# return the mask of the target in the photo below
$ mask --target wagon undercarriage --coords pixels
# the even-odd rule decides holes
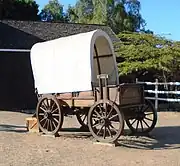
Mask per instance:
[[[143,98],[142,93],[143,89],[142,85],[128,84],[124,84],[119,86],[113,87],[109,87],[107,86],[103,88],[102,92],[97,90],[85,92],[76,93],[52,94],[47,95],[43,95],[40,99],[37,106],[37,117],[40,129],[43,133],[48,134],[52,134],[56,135],[61,129],[63,124],[64,116],[69,115],[76,115],[77,119],[82,126],[84,128],[89,130],[97,141],[106,142],[114,142],[123,134],[124,126],[125,121],[130,130],[134,133],[147,133],[151,131],[154,127],[156,123],[157,119],[157,115],[155,110],[153,106],[150,101],[146,100],[143,103]],[[114,101],[110,100],[110,93],[112,96],[116,96]],[[130,96],[128,93],[130,90]],[[132,95],[134,92],[134,96]],[[133,99],[135,100],[133,103]]]

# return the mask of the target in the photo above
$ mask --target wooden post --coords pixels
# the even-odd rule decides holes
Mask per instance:
[[[158,79],[156,79],[155,82],[156,83],[155,86],[155,108],[157,112],[158,110]]]

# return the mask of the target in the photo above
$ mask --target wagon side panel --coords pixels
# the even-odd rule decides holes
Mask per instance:
[[[142,85],[134,84],[123,84],[125,85],[120,85],[120,87],[119,92],[120,90],[119,97],[119,103],[120,101],[119,105],[122,106],[126,106],[131,107],[131,106],[144,104],[144,89]]]

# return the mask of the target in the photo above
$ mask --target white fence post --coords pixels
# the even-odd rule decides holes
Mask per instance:
[[[157,112],[158,110],[158,79],[156,79],[155,82],[156,82],[155,87],[155,108]]]
[[[138,78],[136,78],[136,83],[138,83]]]

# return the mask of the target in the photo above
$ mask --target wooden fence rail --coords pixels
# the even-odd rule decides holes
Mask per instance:
[[[148,86],[149,85],[150,85],[154,86],[154,89],[145,89],[145,92],[149,94],[154,94],[154,97],[152,97],[146,96],[145,98],[150,100],[154,100],[155,102],[155,109],[158,110],[159,105],[159,101],[165,101],[169,103],[172,102],[180,102],[180,82],[159,82],[157,78],[155,81],[156,82],[144,82],[140,81],[137,79],[136,78],[136,83],[142,83]],[[159,94],[165,94],[165,96],[161,97],[159,97]],[[162,89],[162,86],[164,86],[163,90],[159,90],[160,88],[159,89],[160,85]],[[174,90],[168,90],[171,89],[174,88]]]

